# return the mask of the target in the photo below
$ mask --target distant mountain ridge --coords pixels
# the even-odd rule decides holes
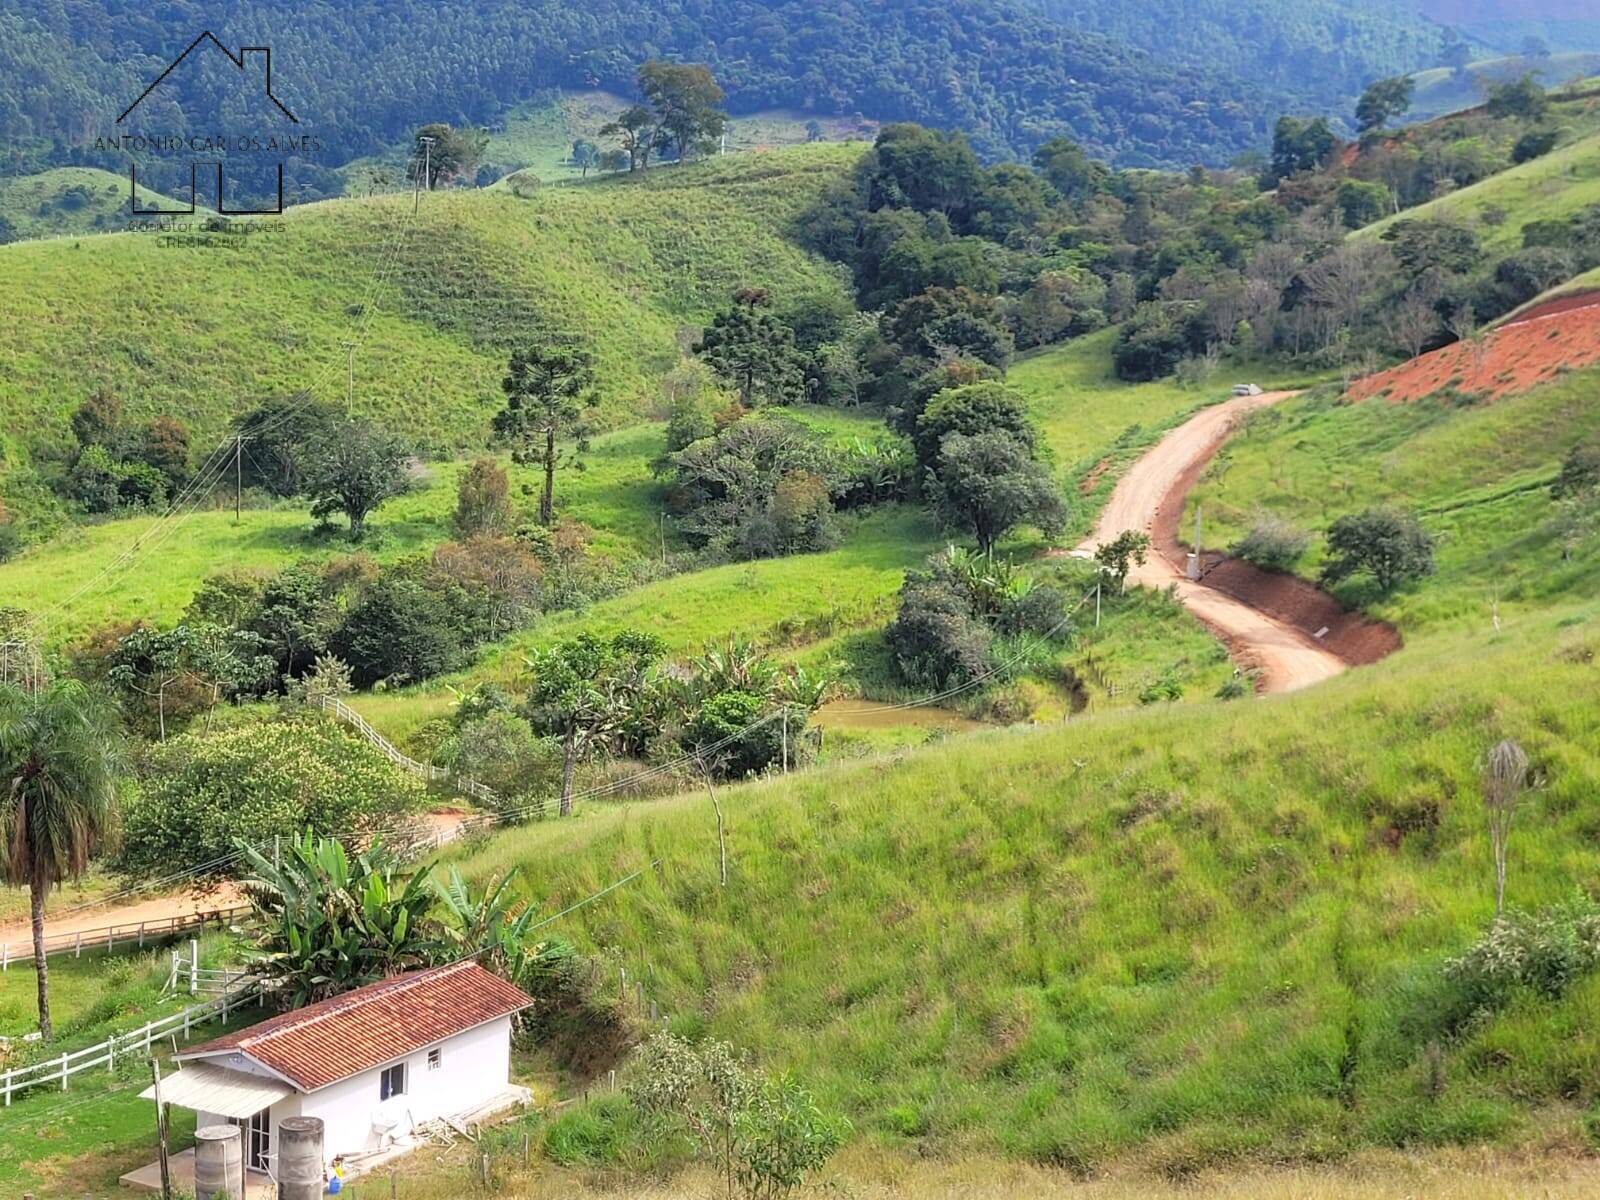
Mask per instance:
[[[815,4],[812,0],[595,0],[578,6],[563,0],[393,0],[380,8],[357,0],[174,0],[156,10],[127,0],[0,0],[0,122],[13,136],[0,172],[15,174],[64,164],[114,167],[82,149],[196,34],[209,28],[227,45],[271,45],[276,87],[288,105],[328,135],[327,159],[288,165],[294,183],[319,193],[332,187],[318,172],[391,144],[426,120],[491,123],[510,105],[551,87],[628,89],[635,66],[653,56],[708,62],[737,112],[777,107],[962,128],[986,157],[1023,156],[1052,136],[1069,134],[1099,156],[1126,165],[1217,163],[1266,141],[1279,99],[1316,105],[1330,89],[1300,90],[1290,79],[1265,91],[1205,53],[1175,58],[1166,44],[1125,45],[1082,22],[1063,22],[1031,0],[860,0],[848,6]],[[1423,65],[1404,46],[1389,55],[1361,52],[1340,77],[1364,71],[1369,58],[1385,69]],[[186,95],[200,106],[227,104],[215,72]],[[1301,64],[1298,33],[1280,36],[1282,57]],[[1170,30],[1161,6],[1148,4],[1145,21]],[[1308,63],[1322,52],[1308,32]]]

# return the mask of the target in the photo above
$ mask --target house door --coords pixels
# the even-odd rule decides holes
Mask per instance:
[[[270,1109],[263,1109],[246,1120],[236,1118],[230,1122],[241,1128],[243,1144],[242,1148],[244,1163],[247,1169],[266,1172],[270,1169],[271,1143],[271,1132]]]

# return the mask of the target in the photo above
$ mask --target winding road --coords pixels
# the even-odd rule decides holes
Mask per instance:
[[[1201,411],[1167,435],[1120,479],[1091,536],[1072,552],[1078,556],[1091,557],[1095,546],[1133,528],[1153,535],[1148,561],[1131,572],[1128,581],[1157,588],[1173,585],[1185,606],[1228,645],[1236,660],[1259,670],[1262,692],[1287,692],[1319,682],[1345,671],[1344,661],[1299,631],[1226,594],[1186,578],[1182,564],[1173,562],[1154,538],[1154,527],[1165,505],[1182,506],[1188,492],[1182,481],[1195,478],[1245,414],[1298,394],[1294,392],[1271,392],[1253,396],[1239,396]]]

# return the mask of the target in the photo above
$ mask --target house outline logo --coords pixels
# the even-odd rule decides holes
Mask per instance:
[[[248,54],[263,55],[265,97],[292,123],[298,125],[300,120],[272,91],[272,52],[270,46],[241,46],[236,55],[207,29],[196,37],[146,88],[117,118],[115,124],[120,126],[139,108],[186,59],[204,43],[212,44],[242,75],[246,69]],[[224,164],[221,160],[196,161],[190,164],[190,201],[186,209],[142,208],[138,198],[138,163],[130,163],[130,203],[134,216],[159,216],[194,215],[197,210],[199,167],[215,167],[217,212],[222,216],[280,215],[284,212],[283,165],[281,159],[277,165],[277,194],[275,207],[259,209],[230,209],[225,205]]]

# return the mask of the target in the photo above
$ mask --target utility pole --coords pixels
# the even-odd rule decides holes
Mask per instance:
[[[1101,578],[1097,580],[1095,595],[1096,600],[1095,619],[1096,628],[1100,627],[1101,619],[1101,594],[1103,583],[1103,572]]]
[[[1194,549],[1190,555],[1186,573],[1188,579],[1198,581],[1200,577],[1201,533],[1201,507],[1197,504],[1195,522]]]
[[[357,344],[353,341],[346,341],[342,343],[348,354],[347,414],[347,420],[353,421],[353,400],[355,355]]]
[[[782,749],[783,771],[786,776],[789,772],[788,729],[787,706],[783,709],[782,730]]]
[[[242,496],[242,435],[236,435],[235,462],[236,485],[235,506],[235,525],[239,525],[241,518]]]
[[[426,180],[427,190],[432,191],[431,164],[431,147],[436,139],[430,136],[424,136],[418,139],[423,143],[425,159],[423,173],[417,177],[414,195],[414,216],[419,209],[420,205],[420,195],[424,179]]]
[[[158,1058],[152,1057],[151,1064],[154,1086],[154,1102],[156,1114],[158,1141],[158,1157],[160,1173],[162,1200],[171,1200],[172,1196],[168,1147],[167,1111],[161,1099],[161,1076]]]

